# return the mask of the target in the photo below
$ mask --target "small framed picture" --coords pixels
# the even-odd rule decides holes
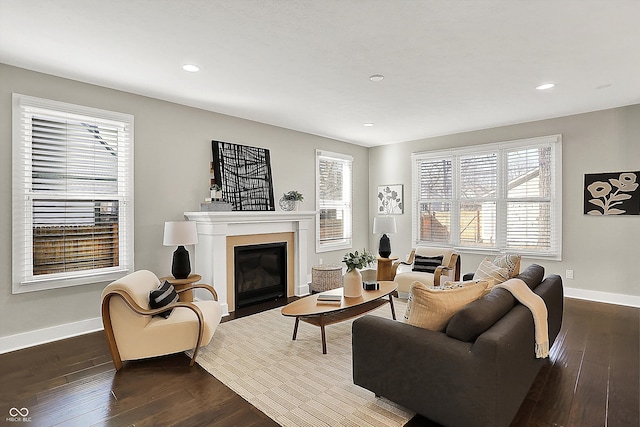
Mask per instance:
[[[404,207],[403,200],[403,184],[397,184],[395,185],[382,185],[378,186],[378,192],[377,196],[378,204],[378,214],[395,215],[403,214]]]

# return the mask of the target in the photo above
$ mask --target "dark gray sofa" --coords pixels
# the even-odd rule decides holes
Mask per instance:
[[[420,328],[401,322],[370,315],[355,320],[352,327],[353,375],[354,383],[445,426],[488,426],[493,427],[508,426],[518,411],[545,359],[536,359],[534,349],[534,322],[530,311],[514,299],[508,291],[498,287],[484,297],[466,306],[450,320],[445,331],[437,332]],[[544,268],[534,263],[517,276],[526,282],[546,302],[548,313],[548,326],[550,347],[560,331],[563,312],[563,290],[561,277],[553,274],[543,280]]]

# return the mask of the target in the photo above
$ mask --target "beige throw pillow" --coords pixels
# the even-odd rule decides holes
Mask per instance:
[[[493,263],[486,257],[480,264],[473,277],[474,280],[493,279],[494,283],[490,286],[492,287],[496,284],[504,282],[509,279],[509,272],[507,268],[497,266]]]
[[[436,331],[444,331],[448,322],[454,314],[469,303],[479,298],[483,295],[488,284],[486,281],[474,282],[463,282],[456,285],[451,285],[447,288],[430,288],[420,282],[417,281],[412,283],[404,321],[415,326]]]
[[[509,278],[513,278],[519,274],[520,268],[521,259],[521,255],[515,254],[503,254],[496,257],[493,262],[497,267],[507,268],[509,276]]]

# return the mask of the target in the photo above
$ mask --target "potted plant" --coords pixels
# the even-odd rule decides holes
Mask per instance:
[[[297,203],[303,201],[304,197],[301,193],[295,190],[291,190],[283,194],[279,201],[279,204],[282,210],[288,211],[292,211],[297,209]]]
[[[342,261],[347,265],[347,271],[343,278],[344,297],[359,297],[362,293],[362,276],[359,270],[370,265],[375,261],[375,257],[364,248],[361,253],[357,251],[345,254]]]

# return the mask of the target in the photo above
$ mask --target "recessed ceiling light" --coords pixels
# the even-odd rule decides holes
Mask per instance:
[[[374,123],[364,123],[364,126],[367,127],[373,127],[374,125]]]
[[[199,71],[199,67],[195,65],[191,64],[186,64],[182,66],[183,70],[190,72],[197,72]]]
[[[369,77],[371,81],[376,82],[382,81],[384,78],[384,76],[380,74],[374,74]]]
[[[547,90],[552,88],[555,87],[556,84],[554,83],[544,83],[546,84],[542,84],[536,87],[537,90]]]

